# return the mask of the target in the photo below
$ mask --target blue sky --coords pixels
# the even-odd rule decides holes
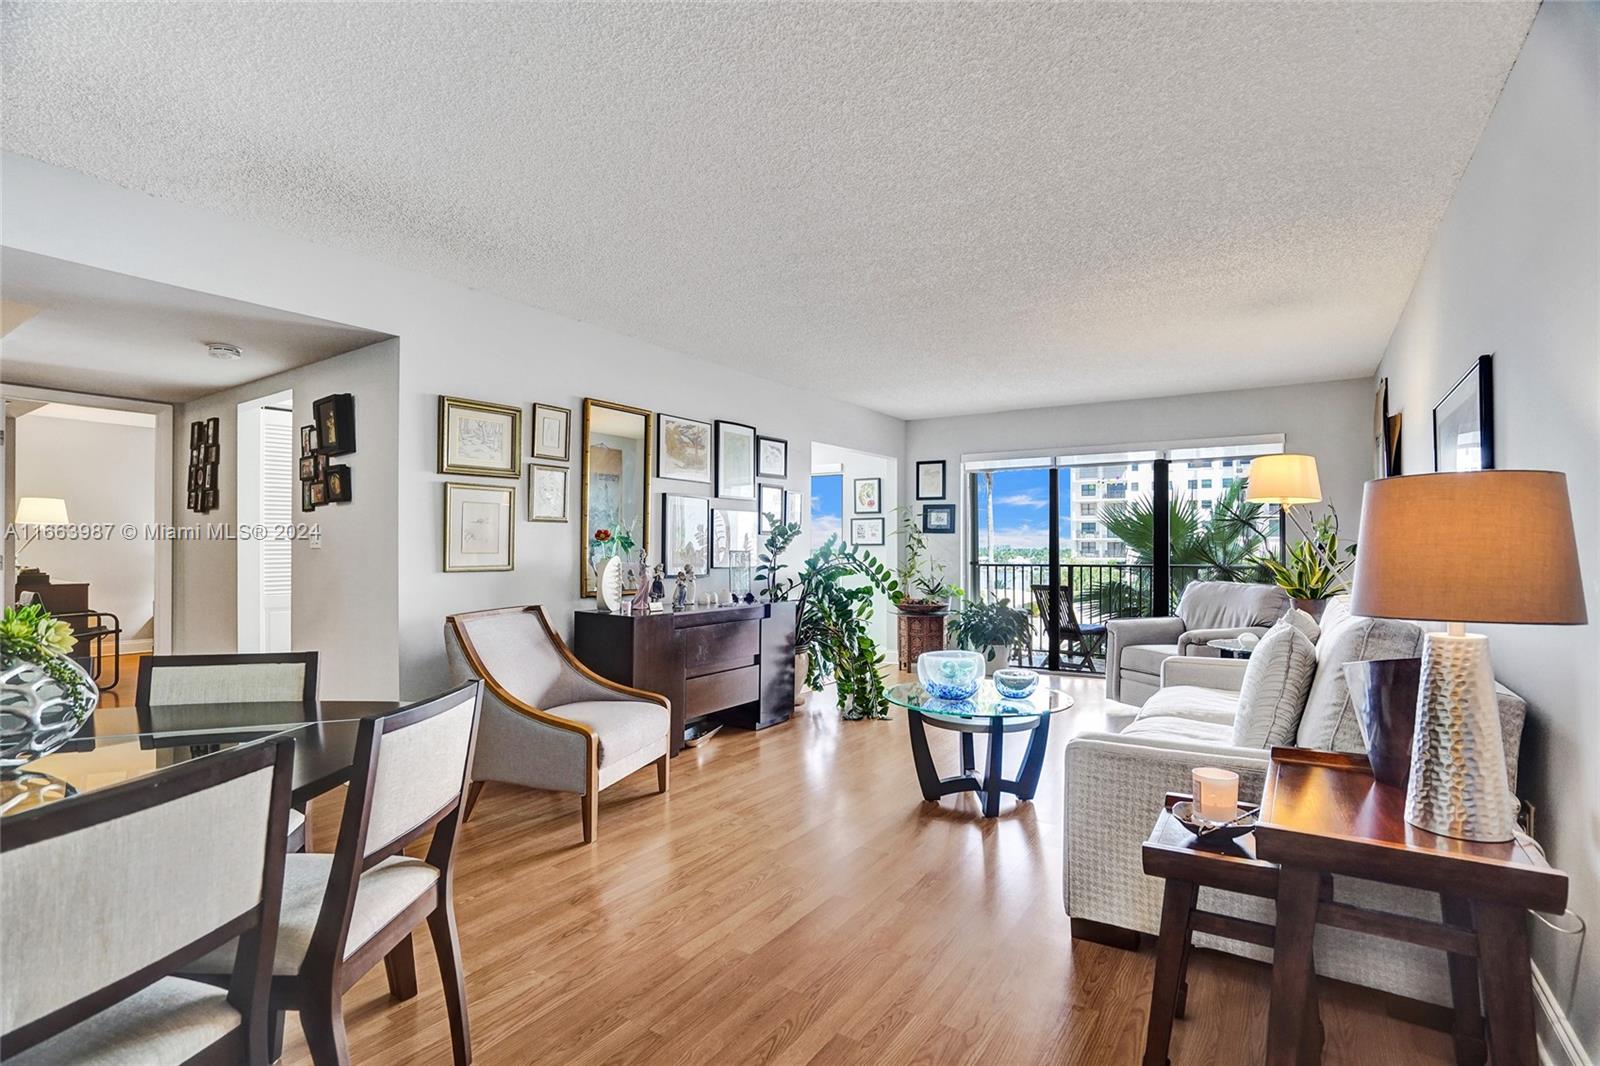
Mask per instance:
[[[811,483],[810,537],[813,544],[820,545],[831,535],[842,532],[843,474],[812,476]]]
[[[1048,547],[1050,520],[1048,479],[1051,471],[1043,469],[999,470],[994,472],[994,520],[996,545],[1006,547]],[[979,476],[977,518],[980,539],[984,536],[987,521],[986,486]]]

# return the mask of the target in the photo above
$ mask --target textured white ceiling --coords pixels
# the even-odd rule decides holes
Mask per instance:
[[[5,4],[3,138],[7,148],[156,194],[237,214],[898,415],[918,416],[1352,376],[1373,369],[1538,4],[1522,3],[453,5],[449,4]]]

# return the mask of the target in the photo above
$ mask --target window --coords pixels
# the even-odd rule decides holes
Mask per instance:
[[[1093,537],[1098,536],[1097,522],[1081,522],[1079,529],[1079,535],[1085,537]]]
[[[1078,512],[1080,516],[1098,516],[1098,504],[1093,502],[1087,502],[1085,503],[1080,503]]]
[[[1098,486],[1094,483],[1086,483],[1081,486],[1081,495],[1088,497],[1093,497],[1097,495],[1097,490]]]
[[[1197,479],[1190,479],[1187,483],[1187,488],[1191,491],[1195,491],[1199,488]]]
[[[1099,553],[1097,544],[1092,541],[1079,541],[1077,544],[1077,554],[1081,556],[1097,556]]]
[[[1213,479],[1207,478],[1201,480],[1201,488],[1205,489],[1209,489],[1213,487]]]
[[[1231,477],[1226,477],[1221,480],[1224,488],[1230,487],[1235,483],[1235,479]]]

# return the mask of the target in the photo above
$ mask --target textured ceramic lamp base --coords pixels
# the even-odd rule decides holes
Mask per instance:
[[[1406,819],[1410,824],[1437,834],[1479,842],[1499,842],[1511,840],[1516,826],[1517,802],[1509,788],[1502,729],[1486,637],[1480,635],[1428,633],[1423,654],[1411,769],[1406,802]]]

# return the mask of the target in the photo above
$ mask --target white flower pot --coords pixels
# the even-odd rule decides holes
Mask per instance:
[[[622,565],[620,557],[614,555],[595,564],[597,609],[604,612],[617,612],[621,610],[623,599]]]
[[[986,651],[987,657],[985,671],[986,676],[992,676],[996,670],[1005,668],[1008,664],[1011,649],[1009,645],[992,645]]]
[[[806,677],[809,666],[809,655],[805,652],[799,652],[795,658],[794,705],[797,708],[804,706],[809,698],[810,690],[806,685]]]

